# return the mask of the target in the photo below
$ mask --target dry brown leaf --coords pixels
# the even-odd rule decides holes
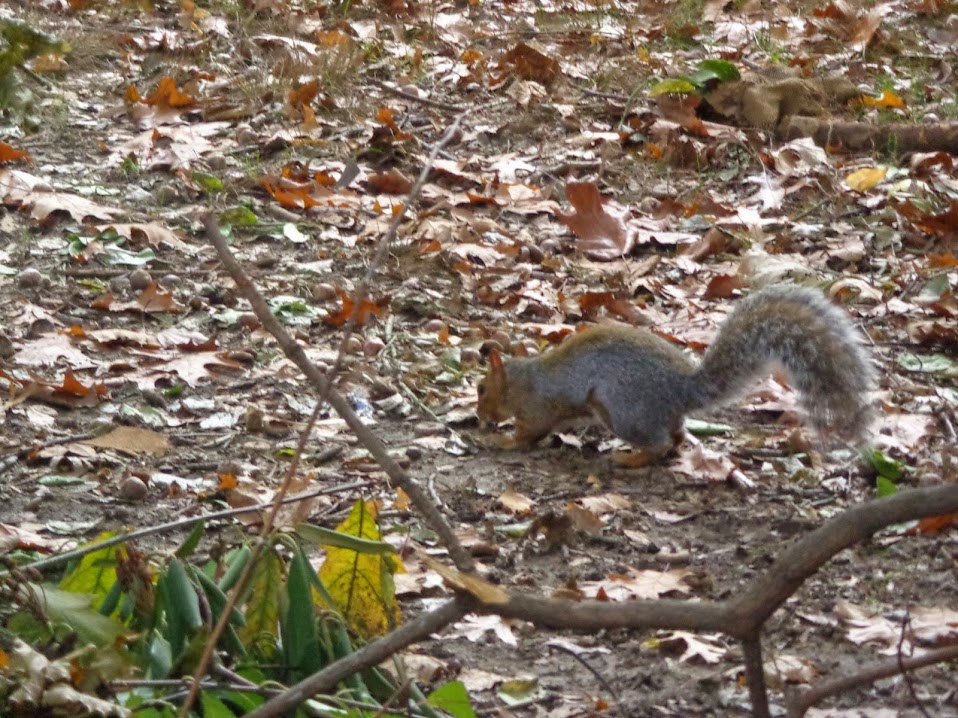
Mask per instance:
[[[115,428],[108,433],[82,442],[93,447],[112,449],[133,455],[145,453],[155,456],[162,456],[170,447],[169,440],[163,435],[148,429],[125,426],[120,426]]]
[[[626,221],[628,210],[616,205],[604,205],[597,186],[593,183],[568,182],[566,186],[566,195],[576,212],[571,214],[556,211],[557,217],[572,230],[579,240],[577,244],[578,249],[588,258],[600,261],[612,261],[630,253],[635,243],[635,233],[631,232]]]

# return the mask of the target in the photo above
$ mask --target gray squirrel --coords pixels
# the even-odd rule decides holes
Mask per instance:
[[[671,343],[643,329],[620,326],[598,326],[573,334],[558,346],[537,356],[504,359],[495,348],[490,352],[488,372],[478,386],[478,416],[485,422],[499,422],[515,416],[515,430],[511,446],[528,447],[571,419],[590,415],[652,459],[667,453],[681,440],[684,416],[691,411],[719,405],[733,399],[773,365],[784,366],[814,426],[822,433],[830,429],[846,440],[859,439],[871,418],[869,394],[875,387],[875,374],[870,355],[849,316],[814,289],[782,284],[762,290],[739,301],[698,366]]]

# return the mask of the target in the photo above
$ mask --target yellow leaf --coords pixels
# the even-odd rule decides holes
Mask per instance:
[[[349,549],[327,546],[327,557],[319,572],[319,577],[351,628],[362,635],[383,635],[400,623],[400,614],[392,574],[405,569],[395,556],[372,553],[362,553]],[[349,517],[336,527],[337,532],[379,542],[381,538],[376,521],[376,509],[374,504],[357,501]]]
[[[886,176],[887,170],[884,168],[873,167],[871,168],[864,168],[851,173],[845,179],[845,183],[852,189],[861,192],[863,192],[875,186]]]

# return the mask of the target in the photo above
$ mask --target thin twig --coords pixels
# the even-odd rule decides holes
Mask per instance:
[[[601,673],[590,664],[580,655],[562,643],[556,642],[551,642],[546,645],[552,649],[556,649],[566,653],[581,664],[582,666],[594,676],[601,686],[615,701],[615,712],[622,715],[622,704],[619,696]]]
[[[440,151],[455,135],[464,116],[464,112],[457,116],[433,148],[416,182],[410,190],[399,212],[395,214],[372,259],[355,296],[355,308],[344,329],[336,359],[328,373],[321,372],[306,356],[302,348],[286,331],[275,317],[257,288],[231,253],[219,228],[218,218],[212,213],[203,222],[209,239],[216,249],[222,263],[248,301],[265,329],[274,336],[286,355],[301,369],[318,391],[319,399],[311,424],[323,402],[329,402],[388,475],[401,486],[448,549],[451,557],[460,570],[471,571],[473,567],[472,558],[461,545],[436,505],[429,501],[428,496],[419,485],[403,471],[377,436],[363,424],[346,399],[335,388],[333,383],[346,354],[346,348],[370,289],[374,276],[385,260],[391,244],[408,209],[418,196]],[[252,571],[260,547],[265,539],[261,538],[230,596],[230,600],[213,630],[197,667],[194,683],[180,711],[181,716],[187,715],[198,694],[200,683],[210,662],[218,640],[227,623],[232,604],[240,594]],[[303,431],[296,456],[300,456],[304,450],[308,431]],[[264,536],[269,533],[276,507],[267,519],[263,532]],[[293,474],[292,469],[284,485],[284,490]]]
[[[207,514],[180,519],[116,536],[85,546],[30,563],[20,568],[21,571],[39,571],[80,558],[90,553],[119,544],[156,534],[191,526],[202,521],[231,517],[240,514],[270,508],[273,504],[271,502],[214,512]],[[367,481],[359,481],[331,488],[312,491],[285,498],[283,503],[291,503],[319,496],[366,488],[372,484]],[[0,575],[8,571],[0,568]]]
[[[92,438],[97,434],[94,432],[85,432],[85,433],[53,439],[26,447],[20,449],[14,452],[0,456],[0,473],[12,467],[20,460],[24,459],[32,453],[47,448],[64,444],[82,441]]]
[[[459,113],[464,112],[464,108],[458,105],[430,99],[417,96],[393,86],[383,81],[374,78],[370,80],[381,89],[389,93],[407,100],[438,109]]]
[[[896,661],[904,681],[911,697],[918,709],[925,718],[930,718],[922,702],[919,698],[915,689],[911,674],[905,669],[903,649],[908,630],[911,626],[911,618],[910,613],[905,615],[903,620],[896,652]]]

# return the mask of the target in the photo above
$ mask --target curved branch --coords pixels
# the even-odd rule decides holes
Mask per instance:
[[[787,718],[802,718],[811,707],[826,698],[863,685],[868,685],[878,680],[897,675],[903,671],[914,670],[941,662],[958,658],[958,645],[952,645],[928,651],[918,656],[902,657],[874,663],[857,672],[826,681],[822,681],[804,690],[795,692],[787,698]]]
[[[825,524],[788,547],[770,567],[751,582],[737,598],[722,602],[702,603],[672,600],[642,600],[616,604],[594,600],[578,602],[537,597],[507,591],[508,600],[502,603],[481,603],[477,611],[526,620],[541,626],[587,631],[615,628],[645,629],[650,628],[680,629],[698,631],[719,631],[741,640],[750,639],[782,603],[798,589],[804,581],[835,555],[889,525],[932,516],[958,512],[958,484],[913,490],[862,504],[828,520]]]

